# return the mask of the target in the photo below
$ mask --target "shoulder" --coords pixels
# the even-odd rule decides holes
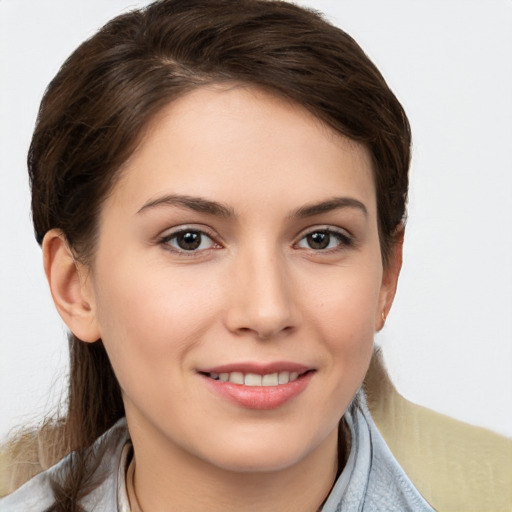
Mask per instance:
[[[376,427],[367,406],[364,394],[361,390],[356,396],[344,416],[344,421],[350,433],[350,449],[348,458],[343,469],[322,509],[322,512],[337,512],[341,510],[359,510],[395,512],[410,510],[417,512],[434,512],[431,506],[418,491],[394,457]]]
[[[437,511],[458,510],[462,503],[466,512],[479,512],[483,510],[512,510],[512,440],[484,429],[466,424],[412,403],[400,395],[392,385],[382,363],[378,358],[374,358],[365,382],[368,402],[374,421],[392,453],[419,491]]]
[[[86,467],[86,479],[81,487],[85,492],[79,503],[87,509],[101,511],[117,510],[118,483],[122,459],[127,457],[126,446],[130,444],[125,420],[123,418],[97,440],[82,456],[74,452],[68,455],[55,465],[35,476],[12,493],[0,499],[0,509],[4,512],[34,512],[44,510],[55,504],[55,496],[65,485],[66,479],[70,477],[75,469]]]
[[[62,423],[49,421],[39,428],[34,427],[26,429],[14,435],[0,446],[0,497],[12,493],[23,484],[38,474],[48,469],[66,455],[66,450],[62,443]]]
[[[51,470],[47,470],[37,475],[31,479],[14,492],[6,497],[0,498],[0,509],[4,512],[28,512],[45,510],[53,505],[55,501],[51,485]]]

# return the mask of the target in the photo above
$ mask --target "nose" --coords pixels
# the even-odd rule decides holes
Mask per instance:
[[[278,337],[297,328],[299,321],[299,314],[295,295],[293,291],[293,283],[284,258],[276,254],[271,254],[267,251],[259,251],[259,254],[239,255],[232,277],[230,300],[226,317],[226,323],[229,330],[239,335],[251,335],[257,339],[266,340]]]

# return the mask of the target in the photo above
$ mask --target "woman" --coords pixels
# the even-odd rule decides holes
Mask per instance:
[[[35,477],[0,503],[2,510],[361,510],[433,510],[415,488],[391,454],[374,425],[360,388],[373,352],[373,334],[382,328],[393,300],[400,268],[411,134],[405,113],[376,68],[352,39],[311,12],[283,2],[215,0],[189,1],[165,0],[114,19],[69,58],[50,85],[44,97],[29,154],[33,217],[36,235],[43,248],[45,270],[57,310],[70,329],[71,373],[67,418],[44,427],[44,450],[56,458],[70,453],[59,464]]]

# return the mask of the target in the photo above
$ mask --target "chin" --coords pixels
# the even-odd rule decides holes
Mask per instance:
[[[316,437],[309,435],[301,435],[297,431],[294,436],[290,431],[282,428],[280,432],[263,435],[259,432],[253,436],[242,436],[237,439],[233,435],[224,447],[218,444],[214,454],[209,454],[209,462],[221,469],[239,473],[267,473],[287,469],[304,461],[324,445],[332,444],[331,450],[337,450],[337,427],[334,435],[320,436]]]
[[[245,449],[243,453],[228,457],[217,458],[211,462],[220,469],[227,471],[238,473],[269,473],[287,469],[298,463],[304,458],[304,454],[296,452],[281,453],[261,452],[256,454],[249,452]]]

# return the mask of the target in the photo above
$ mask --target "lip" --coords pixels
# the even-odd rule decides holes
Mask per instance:
[[[266,363],[246,362],[232,363],[218,366],[198,369],[198,372],[203,373],[230,373],[234,372],[251,373],[262,375],[285,371],[302,373],[314,369],[305,365],[292,362],[280,361],[276,361],[278,362]]]
[[[288,362],[278,362],[266,364],[248,362],[222,365],[200,370],[198,374],[203,380],[208,388],[217,396],[243,408],[257,410],[270,410],[279,408],[294,399],[306,389],[315,373],[314,369],[300,364]],[[291,382],[274,386],[248,386],[215,380],[207,376],[206,373],[229,373],[234,372],[253,373],[262,375],[281,371],[297,372],[301,374],[297,379]]]

